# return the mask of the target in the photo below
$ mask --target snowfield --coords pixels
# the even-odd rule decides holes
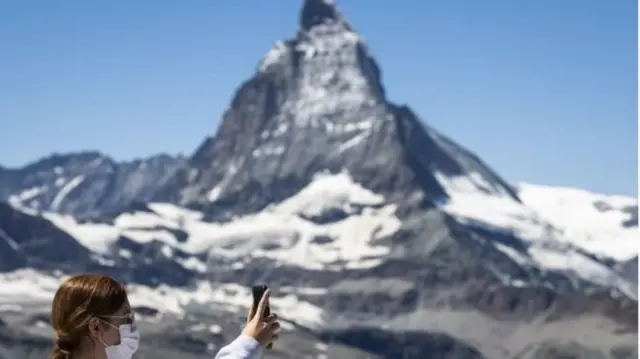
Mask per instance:
[[[637,223],[638,203],[636,198],[624,196],[604,195],[573,188],[563,188],[521,183],[518,187],[519,195],[525,205],[535,211],[539,216],[562,232],[567,241],[579,246],[592,253],[599,254],[621,260],[626,260],[638,255],[638,246],[640,238],[637,225],[625,225],[635,214]]]
[[[631,297],[635,296],[633,286],[614,271],[584,253],[585,252],[622,261],[638,255],[638,237],[637,227],[624,228],[623,224],[631,218],[633,214],[622,212],[626,208],[637,206],[637,200],[629,197],[598,195],[575,189],[559,189],[548,187],[523,184],[518,186],[521,203],[513,199],[505,193],[499,192],[483,181],[481,175],[473,174],[452,178],[439,175],[437,177],[449,195],[449,200],[443,202],[441,209],[463,221],[483,225],[492,229],[514,234],[527,241],[529,246],[527,252],[518,251],[503,244],[496,244],[497,248],[521,264],[534,264],[542,268],[560,270],[572,273],[582,278],[605,286],[610,285],[619,289]],[[608,213],[599,213],[595,203],[600,203],[610,209]]]

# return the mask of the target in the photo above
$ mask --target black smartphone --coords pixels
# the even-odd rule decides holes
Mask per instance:
[[[260,301],[262,297],[268,288],[266,285],[257,285],[252,287],[253,301],[253,311],[256,312]],[[270,314],[270,310],[269,303],[267,303],[267,306],[265,310],[264,315],[265,318],[269,316]]]
[[[252,287],[253,303],[253,312],[256,313],[259,304],[264,294],[268,288],[266,285],[257,285]],[[268,302],[264,313],[264,318],[268,317],[270,314],[270,307]],[[269,343],[267,346],[267,349],[271,349],[273,343]]]

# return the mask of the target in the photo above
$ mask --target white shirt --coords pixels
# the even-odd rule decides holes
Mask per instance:
[[[221,348],[214,359],[259,359],[262,355],[262,349],[259,343],[253,338],[245,335],[241,335],[229,344]]]

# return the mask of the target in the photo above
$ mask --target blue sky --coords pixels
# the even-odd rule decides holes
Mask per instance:
[[[526,1],[504,0],[341,0],[337,5],[365,39],[383,71],[383,80],[391,100],[411,105],[426,122],[478,154],[508,180],[580,187],[608,193],[637,194],[637,6],[635,0],[548,0]],[[206,135],[214,133],[236,87],[253,73],[258,62],[275,41],[295,34],[300,1],[227,0],[5,1],[0,4],[0,165],[18,166],[53,152],[96,149],[123,160],[161,152],[190,154]]]

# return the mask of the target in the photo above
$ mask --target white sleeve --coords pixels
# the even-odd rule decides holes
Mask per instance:
[[[241,335],[229,344],[220,349],[214,359],[258,359],[261,357],[262,351],[259,343],[253,338],[245,335]]]

